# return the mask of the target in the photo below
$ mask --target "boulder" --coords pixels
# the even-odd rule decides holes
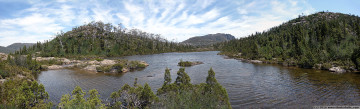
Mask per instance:
[[[140,61],[140,64],[142,64],[146,66],[149,66],[149,64],[144,61]]]
[[[117,63],[113,60],[110,60],[106,59],[100,62],[101,67],[102,66],[111,65],[113,65]]]
[[[68,65],[66,64],[71,64],[73,62],[71,61],[70,60],[66,58],[63,58],[61,59],[63,64]]]
[[[124,67],[124,68],[121,69],[122,73],[125,73],[129,71],[129,69]]]
[[[111,69],[109,73],[118,73],[118,70],[116,69]]]
[[[98,65],[89,65],[84,68],[82,69],[90,71],[97,72],[97,69],[96,68],[100,66]]]
[[[41,67],[40,65],[41,69],[48,69],[48,66],[46,65],[41,65]]]
[[[87,64],[94,65],[99,65],[101,63],[95,60],[94,61],[90,61],[86,62]]]
[[[0,53],[0,60],[7,60],[8,55],[4,53]]]
[[[48,66],[48,70],[53,70],[62,69],[63,67],[59,65],[50,65],[52,66]]]
[[[24,78],[26,77],[20,74],[15,75],[19,78]]]
[[[57,59],[54,57],[36,57],[35,59],[38,61],[45,61]]]
[[[262,63],[262,61],[258,60],[250,60],[251,63]]]
[[[7,80],[5,79],[0,79],[0,82],[1,84],[5,82]]]
[[[329,69],[329,71],[339,73],[345,73],[346,71],[347,70],[340,68],[342,67],[333,67]]]

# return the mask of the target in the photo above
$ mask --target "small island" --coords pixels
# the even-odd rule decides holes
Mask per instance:
[[[181,61],[178,63],[178,66],[184,67],[188,67],[196,65],[203,64],[203,62],[198,61],[194,61],[194,62],[179,60]]]

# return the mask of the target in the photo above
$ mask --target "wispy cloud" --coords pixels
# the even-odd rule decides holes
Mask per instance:
[[[32,42],[41,41],[49,39],[58,32],[71,30],[72,27],[81,25],[85,22],[96,21],[102,21],[106,23],[112,23],[116,25],[121,23],[128,28],[137,28],[147,32],[159,34],[169,40],[178,41],[182,41],[190,37],[214,33],[230,33],[237,37],[243,37],[248,35],[257,31],[264,31],[283,22],[296,17],[300,14],[308,14],[312,13],[316,10],[308,4],[306,0],[263,0],[251,1],[243,0],[239,1],[235,0],[199,0],[195,1],[191,0],[185,1],[159,0],[146,0],[120,1],[76,0],[74,1],[70,0],[42,1],[44,0],[14,1],[13,3],[21,2],[30,5],[30,7],[16,11],[16,13],[2,13],[1,16],[11,16],[6,18],[0,17],[0,46],[6,46],[15,42]]]

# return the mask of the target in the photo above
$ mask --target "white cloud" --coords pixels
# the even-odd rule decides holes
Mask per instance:
[[[105,1],[93,0],[89,1],[81,0],[66,0],[46,1],[39,0],[35,1],[25,1],[33,6],[13,14],[16,18],[0,19],[0,45],[5,46],[15,42],[34,42],[49,39],[56,33],[62,30],[70,30],[72,27],[81,25],[85,22],[96,21],[100,20],[106,23],[112,23],[116,25],[120,23],[129,28],[137,28],[150,33],[160,34],[168,40],[182,41],[190,37],[195,36],[216,33],[230,33],[237,37],[243,37],[248,35],[257,31],[263,31],[280,24],[288,20],[297,17],[300,13],[308,14],[313,13],[314,9],[304,0],[297,1],[293,0],[261,0],[249,2],[245,0],[239,1],[217,1],[213,0],[183,1],[161,0],[129,1]]]

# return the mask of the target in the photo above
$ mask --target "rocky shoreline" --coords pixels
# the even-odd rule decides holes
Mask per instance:
[[[105,73],[124,73],[128,72],[133,69],[144,68],[150,65],[143,61],[138,61],[118,60],[103,59],[99,60],[73,60],[65,58],[49,57],[35,57],[37,58],[32,58],[39,62],[50,61],[56,61],[56,63],[60,63],[61,64],[45,65],[41,65],[42,69],[53,70],[68,68],[77,68],[88,71],[96,73],[102,72]]]
[[[275,59],[274,57],[273,61],[267,60],[268,61],[258,60],[253,60],[241,58],[239,58],[239,55],[242,55],[241,54],[230,56],[226,55],[222,55],[226,57],[223,58],[231,59],[235,59],[239,60],[243,62],[254,63],[258,63],[273,64],[277,64],[288,67],[291,66],[293,66],[298,67],[294,61],[285,62],[281,61],[277,61],[276,57]],[[341,74],[343,73],[357,71],[356,69],[347,69],[340,67],[342,66],[331,65],[327,65],[325,68],[325,65],[321,64],[317,64],[313,67],[311,68],[319,70],[325,70],[336,73]]]

